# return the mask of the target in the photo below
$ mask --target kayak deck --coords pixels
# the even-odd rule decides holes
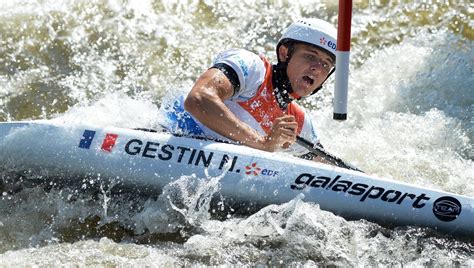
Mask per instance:
[[[12,168],[31,172],[46,171],[51,175],[62,174],[59,178],[76,178],[80,176],[99,176],[103,181],[114,181],[117,185],[159,192],[170,183],[184,176],[192,176],[203,179],[219,177],[219,193],[227,199],[247,204],[269,205],[287,202],[303,194],[303,201],[318,203],[321,208],[350,219],[365,219],[379,223],[397,226],[410,225],[429,227],[448,233],[474,235],[474,198],[426,188],[392,180],[371,176],[366,174],[280,154],[271,153],[233,144],[176,136],[172,134],[112,127],[102,127],[82,125],[68,126],[45,121],[22,122],[0,123],[0,161],[4,168]]]

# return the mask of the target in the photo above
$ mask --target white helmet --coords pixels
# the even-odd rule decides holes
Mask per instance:
[[[337,31],[335,27],[331,24],[323,20],[312,18],[307,19],[302,19],[295,22],[290,25],[285,31],[279,41],[277,47],[277,56],[278,54],[278,50],[281,45],[289,41],[294,41],[307,44],[316,46],[328,52],[331,56],[335,58],[336,54],[336,47]]]

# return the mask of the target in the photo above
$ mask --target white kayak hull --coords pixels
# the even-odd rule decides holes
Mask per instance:
[[[253,203],[261,205],[275,204],[287,202],[303,193],[303,201],[318,203],[321,208],[350,219],[364,219],[380,223],[398,226],[409,225],[434,228],[444,233],[461,234],[474,237],[474,198],[421,187],[309,161],[293,157],[261,151],[242,146],[211,141],[175,136],[168,133],[156,133],[130,129],[111,127],[106,128],[83,125],[67,126],[46,121],[20,122],[0,123],[0,169],[8,170],[48,171],[50,175],[58,174],[87,176],[100,174],[100,178],[118,180],[122,186],[142,187],[159,191],[166,185],[184,175],[195,175],[200,178],[213,177],[225,174],[220,181],[220,192],[224,198],[228,198],[238,202]]]

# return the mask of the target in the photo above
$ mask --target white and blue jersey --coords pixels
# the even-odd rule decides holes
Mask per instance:
[[[231,49],[220,54],[215,58],[213,66],[224,64],[232,69],[235,73],[238,86],[234,87],[234,95],[223,103],[242,121],[259,132],[262,136],[268,134],[271,129],[275,118],[288,114],[294,115],[298,124],[298,135],[317,143],[318,139],[313,123],[309,116],[302,107],[293,102],[290,103],[287,111],[282,111],[277,102],[273,93],[272,78],[272,68],[267,60],[249,51],[241,49]],[[169,122],[169,131],[186,135],[206,136],[228,141],[229,139],[215,132],[204,125],[187,112],[184,108],[184,97],[180,96],[172,105],[165,108]],[[300,155],[308,153],[307,149],[295,144],[285,151],[296,155]]]

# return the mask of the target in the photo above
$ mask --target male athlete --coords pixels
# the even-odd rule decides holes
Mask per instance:
[[[216,57],[212,66],[200,76],[187,96],[181,98],[166,112],[171,122],[170,131],[192,135],[209,136],[225,140],[231,140],[250,147],[267,151],[285,151],[298,156],[306,155],[308,151],[295,143],[297,135],[317,143],[319,140],[309,115],[294,101],[320,91],[322,85],[334,71],[336,42],[336,29],[326,21],[315,19],[302,19],[290,25],[284,32],[276,47],[278,63],[274,66],[264,57],[243,49],[232,49],[223,52]]]

